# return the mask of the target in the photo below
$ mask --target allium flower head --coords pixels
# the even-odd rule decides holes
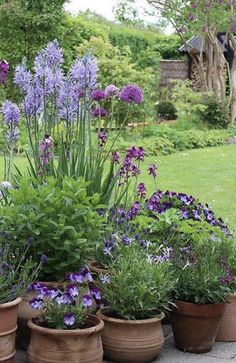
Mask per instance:
[[[10,67],[9,68],[9,63],[4,60],[0,60],[0,84],[3,83],[5,83],[7,79]]]
[[[105,94],[106,98],[117,97],[119,94],[119,88],[112,84],[110,85],[108,85],[105,89]]]
[[[32,77],[31,73],[27,69],[26,65],[23,61],[22,64],[18,65],[16,68],[14,76],[14,84],[20,88],[22,92],[26,92],[28,89],[30,85]]]
[[[122,89],[119,95],[120,99],[125,102],[129,103],[138,104],[142,103],[143,99],[143,93],[141,89],[135,84],[128,84]]]
[[[94,101],[100,101],[104,100],[106,96],[105,95],[105,91],[98,89],[94,90],[91,93],[91,99]]]
[[[95,108],[92,112],[93,119],[94,118],[105,117],[109,114],[108,113],[105,109],[101,107],[99,107]]]
[[[17,105],[8,100],[4,102],[2,106],[2,110],[4,122],[6,125],[13,124],[11,125],[16,125],[19,123],[20,115],[20,111]]]

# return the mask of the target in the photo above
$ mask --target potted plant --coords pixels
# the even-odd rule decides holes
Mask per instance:
[[[0,362],[14,363],[14,357],[16,352],[15,347],[15,339],[17,327],[17,310],[23,296],[27,290],[29,284],[37,277],[41,264],[33,263],[31,258],[25,258],[31,248],[29,244],[25,244],[25,249],[20,253],[12,244],[7,233],[1,233],[0,254]]]
[[[154,262],[148,252],[140,249],[136,244],[132,244],[123,248],[115,262],[109,266],[109,274],[99,276],[101,280],[99,286],[106,306],[98,312],[98,316],[103,319],[105,326],[102,332],[102,338],[105,356],[108,359],[116,362],[139,363],[152,361],[159,354],[164,342],[164,338],[161,325],[161,321],[164,317],[164,311],[168,308],[170,301],[170,294],[174,286],[174,280],[169,263],[165,261],[159,262]]]
[[[72,273],[68,275],[69,285],[63,289],[55,288],[50,288],[38,282],[31,287],[38,292],[38,296],[30,301],[31,307],[41,312],[38,318],[30,320],[28,324],[31,331],[31,337],[30,344],[28,348],[29,363],[43,362],[48,363],[53,361],[58,362],[80,362],[84,361],[94,363],[101,363],[103,359],[103,351],[101,337],[101,331],[104,324],[97,316],[91,315],[94,308],[94,300],[101,300],[101,295],[99,289],[94,286],[89,288],[88,284],[92,282],[92,276],[86,266],[77,273]]]
[[[173,264],[177,280],[174,292],[174,305],[171,315],[172,325],[176,347],[181,350],[196,353],[204,353],[210,351],[215,341],[221,318],[225,308],[225,302],[230,295],[235,291],[235,275],[233,272],[231,263],[235,258],[236,255],[235,244],[231,238],[226,236],[218,227],[210,230],[206,222],[194,222],[184,221],[179,231],[183,232],[175,240],[171,256],[171,260]]]

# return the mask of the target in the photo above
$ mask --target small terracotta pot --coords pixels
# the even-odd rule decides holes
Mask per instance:
[[[28,350],[28,355],[29,363],[73,363],[102,363],[103,359],[103,351],[101,337],[101,331],[104,326],[104,322],[97,317],[92,315],[88,317],[87,322],[93,326],[89,328],[72,330],[61,330],[44,328],[36,325],[31,321],[28,322],[28,325],[31,330],[31,338]]]
[[[19,305],[21,301],[21,298],[18,298],[13,301],[8,303],[0,304],[0,363],[14,363],[14,357],[16,352],[15,347],[15,338],[17,327],[17,310]]]
[[[88,267],[91,272],[97,275],[102,274],[107,274],[108,270],[100,265],[97,261],[94,260],[89,263],[88,262]]]
[[[113,318],[106,315],[106,309],[98,312],[97,315],[104,321],[105,325],[102,334],[102,339],[105,357],[109,360],[116,362],[127,363],[143,363],[150,362],[158,356],[164,343],[164,338],[161,321],[164,317],[163,312],[159,318],[156,318],[140,320],[125,320]]]
[[[175,306],[171,313],[171,320],[175,343],[175,346],[180,350],[195,353],[205,353],[210,351],[215,341],[221,318],[225,308],[225,303],[217,304],[197,304],[176,300],[174,302]]]
[[[39,316],[40,312],[37,310],[32,309],[29,303],[30,301],[38,295],[38,293],[34,291],[31,291],[24,296],[23,296],[22,300],[19,306],[18,313],[18,324],[17,339],[17,343],[22,349],[27,350],[30,340],[30,330],[28,327],[28,320],[32,319]],[[68,282],[44,281],[40,282],[48,287],[55,288],[62,288],[66,287],[69,283]]]
[[[227,299],[227,301],[223,315],[221,320],[219,329],[216,338],[217,341],[235,342],[236,340],[236,294],[234,294]]]

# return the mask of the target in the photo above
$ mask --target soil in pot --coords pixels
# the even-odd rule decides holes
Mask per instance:
[[[225,304],[197,304],[176,300],[174,302],[176,306],[172,309],[171,318],[172,326],[174,337],[176,347],[180,350],[195,353],[205,353],[210,351],[215,341],[217,332],[219,328],[221,318],[225,308]]]
[[[91,327],[82,329],[70,330],[65,330],[49,329],[36,325],[30,320],[28,324],[31,331],[31,338],[28,350],[28,355],[29,363],[102,363],[103,359],[103,351],[101,337],[101,331],[103,328],[104,324],[102,320],[95,316],[89,316],[87,323]]]
[[[143,363],[150,362],[158,356],[164,343],[164,338],[161,321],[164,317],[164,314],[156,318],[140,320],[123,320],[109,316],[110,314],[104,309],[96,314],[104,321],[105,325],[102,334],[102,339],[105,357],[109,360],[116,362],[127,363]]]
[[[17,311],[20,301],[21,303],[21,298],[18,298],[13,301],[5,304],[0,304],[0,363],[13,363],[16,351],[15,348],[15,339],[17,327]]]
[[[232,296],[230,296],[227,300],[227,301],[223,315],[221,320],[220,325],[216,338],[217,341],[234,342],[236,341],[236,294]]]

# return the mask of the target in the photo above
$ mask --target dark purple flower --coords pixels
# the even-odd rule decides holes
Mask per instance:
[[[138,214],[141,209],[141,205],[140,202],[136,201],[137,202],[133,202],[128,212],[128,214],[130,218],[131,219],[135,218]]]
[[[78,289],[76,285],[71,285],[67,288],[67,292],[70,297],[70,298],[74,298],[78,297],[79,293]]]
[[[2,84],[6,82],[8,75],[10,67],[9,68],[9,63],[4,60],[0,60],[0,84]]]
[[[142,197],[140,198],[145,198],[147,189],[146,188],[145,184],[143,183],[139,183],[137,187],[137,192],[138,196]]]
[[[147,170],[149,171],[149,175],[151,175],[155,178],[157,176],[156,169],[157,171],[157,166],[155,164],[151,164],[148,168]]]
[[[73,300],[69,294],[68,293],[64,293],[63,295],[56,297],[55,301],[56,301],[58,305],[67,305],[71,304]]]
[[[105,93],[105,91],[98,89],[94,90],[91,93],[91,99],[94,101],[100,101],[105,99],[106,98]]]
[[[120,155],[117,151],[113,151],[112,154],[112,158],[113,162],[119,164],[120,162]]]
[[[55,288],[50,288],[49,290],[48,288],[47,296],[52,299],[55,299],[60,294],[60,290],[59,290]]]
[[[83,294],[82,300],[83,306],[86,307],[91,307],[93,303],[93,300],[91,296],[87,294],[85,294],[84,296]]]
[[[190,13],[189,16],[189,20],[192,21],[196,18],[195,17],[194,14]]]
[[[119,88],[112,84],[110,85],[108,85],[105,89],[105,94],[106,98],[117,97],[119,94]]]
[[[93,119],[94,118],[105,117],[109,114],[108,113],[105,109],[101,107],[99,107],[95,108],[92,112]]]
[[[48,259],[48,258],[44,253],[40,258],[40,262],[43,264],[47,263]]]
[[[66,326],[72,326],[74,325],[76,320],[75,315],[74,313],[65,313],[64,316],[63,321]]]
[[[101,300],[102,297],[101,294],[100,290],[96,287],[94,287],[90,289],[90,291],[93,297],[97,300]]]
[[[30,303],[29,301],[31,307],[36,310],[40,310],[41,309],[44,307],[44,303],[42,299],[34,298],[31,301],[30,299]]]
[[[102,147],[106,144],[107,139],[107,135],[106,132],[102,131],[100,133],[99,131],[98,138],[99,142],[99,146]]]
[[[17,105],[8,100],[4,102],[2,106],[2,110],[4,122],[7,125],[15,125],[15,126],[19,124],[20,115],[20,111]]]
[[[132,146],[133,147],[129,147],[126,154],[126,159],[133,159],[133,158],[137,160],[144,161],[145,152],[143,148],[142,147],[138,147]]]
[[[124,87],[121,91],[119,95],[120,99],[125,102],[130,103],[138,104],[142,103],[143,99],[143,93],[141,89],[135,84],[128,84],[128,85]]]
[[[191,6],[194,10],[197,6],[196,2],[192,2],[191,5]]]
[[[132,243],[132,239],[127,236],[123,236],[122,239],[122,243],[127,246],[131,244]]]

